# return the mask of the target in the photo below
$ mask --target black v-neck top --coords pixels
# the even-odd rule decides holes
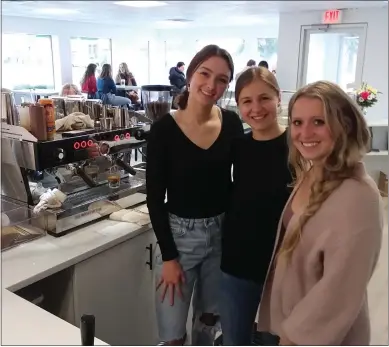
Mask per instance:
[[[172,115],[167,114],[153,124],[148,138],[147,151],[146,183],[147,189],[147,204],[152,225],[160,246],[163,261],[176,259],[178,254],[170,228],[168,213],[172,213],[180,217],[193,219],[213,217],[225,212],[229,198],[232,183],[231,176],[231,167],[232,163],[231,150],[232,143],[235,138],[243,135],[243,127],[238,115],[234,112],[221,109],[222,120],[221,131],[214,143],[207,149],[203,149],[192,142],[183,132],[177,124]],[[167,203],[163,202],[167,192]]]

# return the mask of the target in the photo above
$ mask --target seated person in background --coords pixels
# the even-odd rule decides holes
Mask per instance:
[[[62,88],[60,95],[61,96],[77,95],[81,95],[81,93],[79,89],[75,84],[67,83],[63,85]]]
[[[112,69],[110,64],[104,64],[100,75],[97,81],[97,91],[98,97],[102,100],[103,104],[106,104],[116,106],[130,105],[132,103],[130,99],[123,97],[115,95],[117,91],[115,83],[112,77]]]
[[[176,66],[177,67],[172,67],[169,72],[169,78],[170,84],[176,88],[176,92],[182,92],[184,87],[186,86],[186,78],[184,72],[185,68],[185,64],[182,62],[178,62]]]
[[[137,86],[137,84],[135,79],[133,75],[129,70],[128,65],[124,62],[119,65],[119,69],[115,79],[116,86],[121,84],[121,80],[124,80],[126,86]],[[135,90],[131,90],[126,93],[128,97],[132,102],[134,104],[140,103],[140,99],[136,91]]]
[[[136,80],[135,79],[133,75],[129,70],[128,65],[124,62],[119,65],[119,69],[115,79],[115,83],[118,85],[122,84],[121,83],[121,80],[124,80],[126,86],[137,86]]]
[[[87,94],[88,95],[88,99],[95,99],[96,97],[97,87],[97,83],[95,75],[97,65],[95,64],[88,64],[87,68],[81,81],[82,91],[82,92]]]
[[[268,62],[263,60],[264,61],[260,61],[258,65],[260,67],[265,67],[266,69],[270,69],[269,68]]]

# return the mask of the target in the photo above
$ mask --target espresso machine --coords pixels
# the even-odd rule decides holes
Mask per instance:
[[[66,195],[66,199],[59,208],[45,211],[41,227],[53,236],[60,236],[83,224],[100,219],[116,211],[131,206],[129,196],[145,188],[145,180],[138,177],[137,171],[130,165],[129,155],[135,149],[142,147],[147,143],[145,139],[135,135],[142,130],[142,126],[133,125],[126,127],[104,130],[92,129],[88,131],[71,134],[56,134],[55,140],[47,141],[39,141],[28,131],[20,126],[2,123],[1,137],[2,161],[2,196],[19,204],[34,208],[39,202],[40,195],[39,191],[56,188]],[[110,174],[112,167],[116,167],[120,184],[113,189],[110,185]],[[94,159],[91,155],[91,149],[97,146],[101,154]]]

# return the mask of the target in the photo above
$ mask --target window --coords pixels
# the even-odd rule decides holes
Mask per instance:
[[[2,86],[13,90],[30,89],[54,89],[54,75],[53,62],[52,43],[51,36],[43,35],[17,34],[2,34]]]
[[[144,85],[149,83],[149,41],[137,40],[135,39],[131,41],[130,46],[125,48],[120,52],[123,59],[119,64],[123,62],[127,63],[129,70],[133,74],[138,86]],[[119,65],[113,67],[113,76],[115,77],[118,72]]]
[[[362,78],[366,32],[367,28],[366,24],[342,24],[330,28],[317,26],[303,26],[301,34],[298,81],[298,87],[319,80],[326,80],[331,81],[337,84],[346,91],[352,90],[361,84]]]
[[[184,62],[185,66],[187,67],[195,54],[195,52],[193,49],[193,41],[182,39],[170,39],[165,42],[165,67],[166,71],[165,75],[168,76],[171,68],[176,66],[178,62]]]
[[[257,49],[259,54],[258,63],[263,60],[267,61],[269,66],[269,70],[276,70],[277,62],[277,49],[278,39],[276,38],[258,38],[257,43]]]
[[[74,84],[79,85],[86,68],[89,64],[93,63],[98,65],[96,72],[97,76],[100,72],[103,64],[112,64],[112,57],[111,40],[109,39],[88,38],[82,37],[75,38],[71,38],[70,42],[71,46],[72,66],[72,79]]]

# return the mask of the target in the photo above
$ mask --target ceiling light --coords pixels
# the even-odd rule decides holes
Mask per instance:
[[[38,9],[34,9],[34,12],[42,14],[51,14],[55,15],[55,14],[59,15],[64,14],[62,15],[70,14],[74,14],[79,12],[78,10],[72,9],[54,8],[45,8],[41,9],[37,8]]]
[[[186,21],[168,20],[165,20],[161,21],[157,21],[156,24],[158,28],[179,28],[186,27],[190,21],[191,20]]]
[[[114,2],[114,4],[119,5],[133,7],[141,8],[154,7],[164,6],[168,4],[167,3],[160,1],[116,1],[118,2]]]

